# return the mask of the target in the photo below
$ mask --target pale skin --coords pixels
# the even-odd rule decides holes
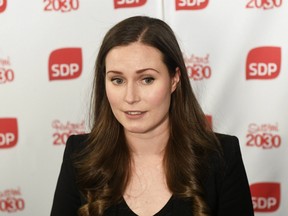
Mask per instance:
[[[124,128],[124,132],[129,146],[131,150],[132,159],[131,164],[132,164],[131,177],[123,196],[127,204],[132,211],[138,215],[143,216],[150,216],[155,214],[162,209],[171,197],[172,193],[167,187],[163,164],[164,151],[169,137],[169,117],[168,113],[170,105],[171,95],[175,90],[179,81],[179,72],[176,68],[176,74],[173,78],[169,75],[168,70],[162,59],[162,55],[160,51],[150,46],[145,45],[139,42],[136,42],[129,45],[116,47],[111,50],[107,55],[106,60],[106,93],[114,115]]]

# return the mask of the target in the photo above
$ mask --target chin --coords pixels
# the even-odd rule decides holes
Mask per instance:
[[[146,132],[147,132],[147,130],[143,128],[129,127],[131,128],[127,127],[124,127],[124,129],[126,132],[133,133],[137,133],[142,134]]]

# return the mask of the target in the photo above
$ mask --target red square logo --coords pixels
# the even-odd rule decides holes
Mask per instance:
[[[279,75],[281,67],[281,48],[279,47],[259,47],[252,49],[248,54],[246,64],[246,78],[247,80],[252,79],[258,79],[262,80],[269,79],[273,79],[277,77]]]
[[[198,10],[206,8],[208,6],[209,0],[176,0],[175,2],[176,6],[176,10]]]
[[[57,80],[68,80],[77,78],[81,75],[82,71],[82,49],[80,48],[61,48],[63,49],[59,49],[55,50],[50,54],[48,66],[49,68],[49,79],[50,81]]]
[[[270,182],[264,182],[262,183],[256,183],[251,185],[250,188],[252,196],[253,206],[255,212],[273,212],[277,210],[279,208],[280,204],[280,183]]]
[[[0,0],[0,13],[4,12],[6,10],[7,4],[7,0]]]
[[[15,118],[0,118],[0,149],[13,147],[17,144],[18,140],[18,128],[17,119]]]
[[[115,9],[120,8],[126,8],[139,7],[144,5],[147,1],[148,0],[114,0],[114,7]]]

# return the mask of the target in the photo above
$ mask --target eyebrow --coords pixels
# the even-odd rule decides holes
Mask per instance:
[[[140,74],[148,70],[152,70],[158,73],[159,73],[159,71],[153,68],[143,68],[145,69],[140,69],[135,72],[138,74]],[[106,72],[106,74],[110,73],[123,74],[121,71],[111,70],[110,70]]]

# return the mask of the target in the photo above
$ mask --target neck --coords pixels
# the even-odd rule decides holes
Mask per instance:
[[[169,128],[167,125],[167,127],[151,132],[143,134],[139,133],[135,133],[125,132],[126,140],[131,152],[132,157],[138,157],[153,156],[151,155],[158,156],[163,156],[165,152],[165,150],[169,137]]]

